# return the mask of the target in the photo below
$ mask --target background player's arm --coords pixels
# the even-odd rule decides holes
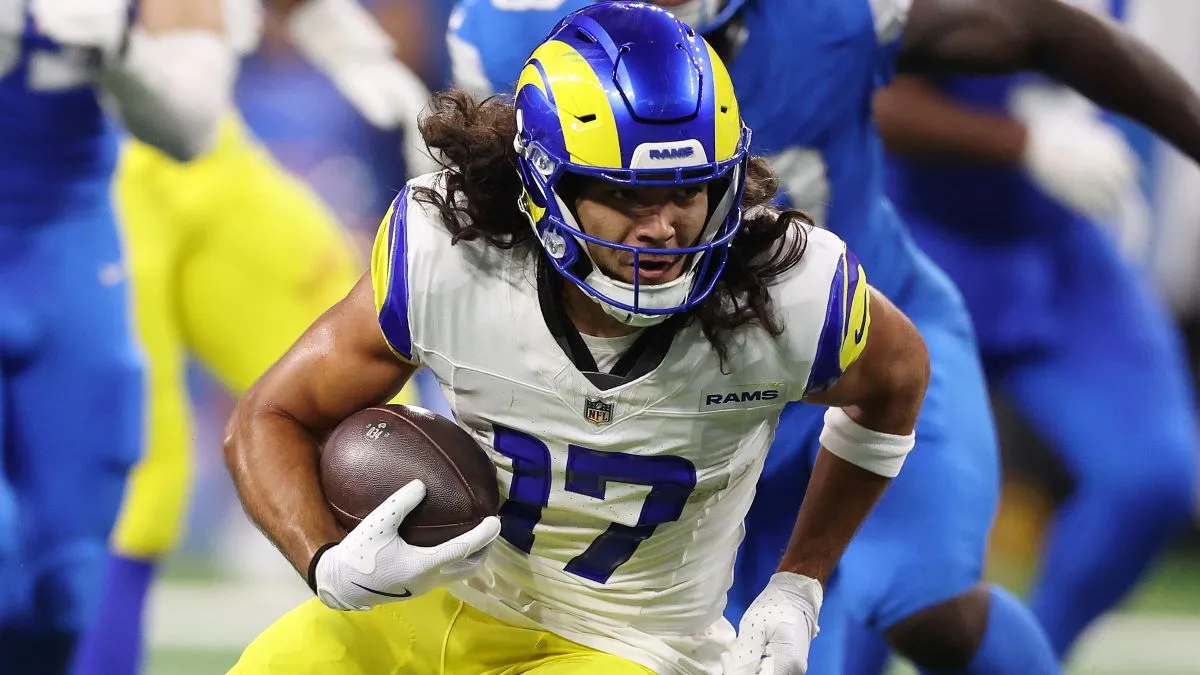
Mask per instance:
[[[215,140],[219,121],[230,106],[238,59],[225,36],[223,0],[142,0],[139,4],[139,22],[129,33],[122,50],[107,56],[99,82],[130,134],[180,160],[190,159],[206,151]]]
[[[868,289],[870,336],[860,354],[833,386],[819,393],[806,397],[806,401],[841,408],[853,422],[866,429],[895,437],[906,437],[913,433],[929,379],[929,357],[922,338],[908,318],[878,291]],[[858,466],[822,447],[792,535],[780,565],[779,570],[805,575],[825,583],[853,535],[882,495],[891,478]]]
[[[930,82],[920,76],[898,76],[891,85],[877,93],[874,100],[874,119],[889,150],[908,157],[939,162],[964,162],[972,164],[1004,165],[1020,163],[1026,144],[1026,129],[1022,123],[1010,117],[990,112],[974,110],[960,105],[941,92]]]
[[[932,73],[1001,73],[1035,69],[1065,83],[1100,105],[1144,123],[1193,159],[1200,162],[1200,100],[1187,82],[1148,46],[1110,21],[1058,0],[913,0],[899,54],[898,67],[903,70]]]
[[[931,83],[915,76],[903,76],[874,96],[874,116],[882,137],[890,150],[918,161],[976,165],[1011,165],[1025,170],[1041,189],[1078,213],[1085,214],[1102,222],[1121,221],[1118,215],[1123,200],[1136,189],[1137,158],[1118,130],[1102,121],[1090,105],[1075,97],[1052,96],[1042,102],[1013,106],[1013,116],[972,109],[954,101]]]
[[[435,171],[438,167],[429,155],[417,126],[420,114],[429,101],[430,93],[421,78],[396,56],[396,44],[371,13],[356,0],[269,0],[271,8],[285,15],[291,42],[319,71],[326,75],[344,97],[374,126],[385,129],[402,129],[405,162],[409,176]]]
[[[318,474],[319,444],[337,424],[358,410],[387,401],[401,389],[416,368],[398,359],[385,340],[379,326],[370,276],[364,276],[347,296],[316,321],[296,343],[240,400],[228,424],[224,448],[226,461],[247,513],[304,577],[317,549],[344,536],[325,502]]]

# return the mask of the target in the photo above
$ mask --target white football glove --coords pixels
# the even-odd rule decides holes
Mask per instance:
[[[1111,221],[1119,215],[1124,201],[1136,190],[1139,170],[1138,159],[1118,130],[1088,114],[1059,114],[1048,111],[1025,122],[1028,138],[1022,159],[1026,171],[1044,192],[1081,214],[1096,220]]]
[[[420,78],[393,56],[394,44],[370,14],[355,0],[309,0],[291,12],[288,18],[288,28],[292,42],[314,66],[328,77],[347,100],[374,126],[384,129],[403,128],[405,162],[411,176],[435,171],[438,167],[427,153],[417,127],[417,120],[430,100],[430,93]]]
[[[724,675],[803,675],[807,670],[810,644],[819,632],[817,620],[823,598],[823,589],[817,580],[796,573],[778,572],[772,576],[769,582],[743,615],[733,649],[723,660]]]
[[[258,48],[262,38],[264,23],[264,11],[260,0],[223,0],[224,21],[227,36],[231,45],[237,54],[244,56],[251,54]]]
[[[317,560],[312,580],[318,597],[325,606],[340,610],[366,610],[375,606],[417,596],[435,588],[473,575],[485,559],[488,545],[499,535],[501,527],[498,517],[489,516],[470,531],[435,547],[411,546],[400,537],[398,529],[405,518],[425,498],[426,490],[422,481],[414,480],[396,492],[366,517],[339,543],[324,551]]]
[[[126,0],[31,0],[30,11],[37,30],[60,44],[99,49],[106,57],[113,55],[119,50],[128,27],[130,2]]]

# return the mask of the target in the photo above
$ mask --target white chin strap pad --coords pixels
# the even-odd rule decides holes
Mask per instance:
[[[668,309],[680,306],[685,302],[692,286],[693,273],[689,271],[672,281],[659,285],[641,284],[639,292],[635,293],[633,285],[613,279],[599,270],[593,263],[592,270],[584,280],[588,285],[608,298],[633,307],[636,299],[638,308],[655,309]],[[618,307],[593,296],[588,296],[593,298],[609,315],[628,325],[641,327],[657,324],[669,318],[670,314],[649,314],[637,313]]]

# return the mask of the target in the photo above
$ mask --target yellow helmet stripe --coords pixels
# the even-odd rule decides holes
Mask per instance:
[[[722,161],[734,156],[740,142],[742,133],[740,113],[731,78],[725,66],[710,44],[705,41],[712,66],[712,78],[716,108],[714,137],[715,161]]]
[[[532,54],[517,84],[518,93],[527,83],[536,86],[555,104],[570,161],[582,165],[615,168],[623,167],[619,134],[613,112],[600,79],[590,63],[573,47],[562,41],[552,40],[544,43]]]

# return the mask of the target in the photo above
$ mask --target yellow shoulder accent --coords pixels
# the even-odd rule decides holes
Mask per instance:
[[[397,236],[403,236],[403,232],[396,234],[394,226],[393,217],[397,202],[393,202],[385,214],[376,235],[372,250],[370,270],[376,314],[380,329],[389,347],[397,358],[407,363],[416,363],[413,357],[400,350],[389,333],[387,326],[396,324],[395,308],[387,306],[393,282],[392,274],[395,267],[396,248],[400,242],[395,241]],[[407,316],[402,316],[397,318],[407,336]]]
[[[852,253],[844,252],[838,264],[842,266],[843,277],[845,285],[843,297],[847,303],[845,328],[841,343],[839,363],[842,373],[857,360],[866,346],[870,325],[870,291],[865,271]]]
[[[391,222],[395,204],[388,208],[383,218],[376,235],[372,251],[370,269],[373,288],[376,313],[381,312],[389,290],[391,282],[393,242]]]

